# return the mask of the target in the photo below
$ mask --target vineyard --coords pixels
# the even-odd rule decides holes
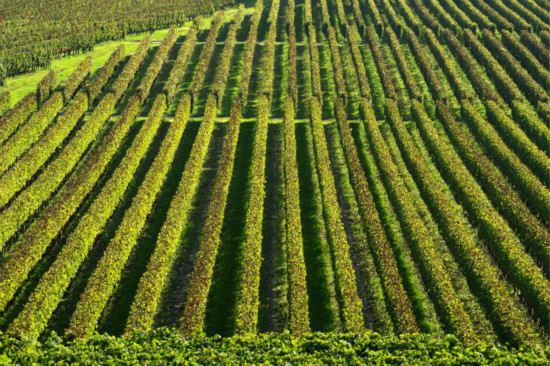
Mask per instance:
[[[194,0],[157,0],[153,1],[139,0],[120,0],[115,3],[104,1],[74,0],[58,0],[45,3],[39,0],[0,0],[0,86],[7,77],[33,71],[40,68],[50,67],[52,60],[62,57],[92,50],[97,43],[113,40],[118,40],[130,34],[154,30],[182,24],[191,17],[211,12],[230,2],[226,0],[204,0],[199,2]]]
[[[98,70],[91,70],[92,58],[86,56],[63,82],[50,71],[30,94],[15,102],[8,91],[0,94],[0,331],[11,337],[34,340],[47,339],[52,330],[68,341],[94,338],[96,333],[132,337],[163,327],[175,328],[186,340],[202,334],[228,336],[287,331],[297,337],[313,332],[395,335],[422,332],[441,340],[449,333],[466,347],[481,344],[546,345],[550,330],[550,62],[550,2],[546,0],[257,0],[188,21],[186,17],[205,11],[200,7],[171,19],[158,17],[159,25],[137,25],[133,32],[175,25],[160,42],[146,34],[129,57],[121,44]],[[0,54],[9,40],[9,34],[0,36]]]

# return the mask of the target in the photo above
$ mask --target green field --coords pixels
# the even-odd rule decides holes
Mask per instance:
[[[226,362],[223,351],[235,358],[247,349],[252,353],[241,362],[338,363],[515,364],[544,364],[549,358],[550,310],[550,120],[550,3],[546,0],[299,0],[257,1],[231,5],[210,16],[175,22],[176,26],[99,43],[92,50],[51,60],[51,68],[9,77],[0,91],[0,332],[0,352],[22,363],[27,352],[36,364],[56,359],[71,363],[57,342],[70,342],[78,358],[97,343],[101,351],[89,359],[101,364],[112,348],[138,347],[140,351],[126,359],[116,350],[112,358],[128,363],[149,359],[146,350],[164,343],[161,357],[169,357],[171,347],[182,350],[176,361]],[[269,343],[283,349],[262,355]]]

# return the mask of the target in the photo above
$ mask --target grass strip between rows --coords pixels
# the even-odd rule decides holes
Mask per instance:
[[[126,334],[150,330],[153,325],[154,317],[158,310],[161,294],[175,259],[177,248],[184,230],[188,224],[188,219],[194,195],[197,189],[202,168],[205,161],[215,122],[216,112],[216,98],[210,94],[206,103],[205,114],[192,148],[177,190],[171,201],[167,216],[158,237],[155,249],[149,261],[145,272],[140,279],[135,297],[131,307],[125,330]]]
[[[215,261],[221,241],[220,236],[224,219],[228,193],[233,171],[235,154],[239,135],[242,110],[241,99],[237,97],[233,99],[231,115],[228,128],[221,149],[221,160],[217,170],[211,199],[208,205],[206,219],[201,231],[198,251],[195,257],[193,269],[189,282],[187,299],[185,305],[182,318],[182,324],[180,329],[185,338],[189,338],[203,331],[207,299],[211,284]]]
[[[160,125],[166,106],[165,97],[162,93],[156,98],[148,117],[129,150],[88,210],[80,220],[77,226],[67,239],[55,261],[41,279],[22,311],[8,328],[8,334],[24,338],[37,339],[46,326],[48,321],[61,300],[65,291],[92,247],[97,237],[116,208],[153,140]]]
[[[187,122],[190,112],[190,99],[187,94],[181,99],[174,119],[153,162],[140,186],[137,194],[132,200],[130,208],[125,212],[124,217],[115,234],[109,243],[95,270],[89,279],[86,288],[80,297],[75,311],[72,316],[70,325],[66,332],[69,336],[88,337],[93,334],[103,310],[106,305],[122,275],[126,263],[142,232],[149,214],[165,180],[169,169],[175,158],[175,154]]]

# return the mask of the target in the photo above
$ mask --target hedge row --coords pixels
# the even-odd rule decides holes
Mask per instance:
[[[426,29],[424,34],[426,42],[429,46],[438,63],[441,67],[454,91],[459,100],[466,99],[473,99],[475,93],[470,87],[466,85],[461,76],[448,55],[440,43],[437,37],[430,29]],[[496,98],[496,93],[493,89],[481,76],[481,74],[477,74],[475,69],[470,72],[475,75],[481,88],[483,88],[491,97],[490,99]]]
[[[446,28],[443,32],[447,45],[454,54],[456,58],[469,78],[475,90],[482,99],[488,99],[498,101],[498,95],[496,90],[493,85],[485,80],[484,73],[467,50],[451,31]],[[455,83],[451,77],[453,87]],[[428,41],[431,37],[428,34]]]
[[[501,137],[507,144],[528,167],[535,174],[536,174],[542,183],[547,183],[548,177],[550,177],[550,160],[544,151],[542,151],[533,143],[510,117],[493,101],[486,101],[486,106],[487,116],[489,120],[498,131]]]
[[[92,61],[91,56],[87,56],[83,61],[81,61],[77,67],[67,79],[63,82],[62,86],[63,96],[65,101],[71,100],[76,92],[80,86],[88,76],[90,72]]]
[[[548,44],[544,44],[539,40],[531,33],[526,31],[521,31],[520,36],[521,41],[543,65],[547,65],[547,63],[550,58],[550,50]]]
[[[158,48],[154,57],[145,74],[141,80],[139,85],[137,94],[142,97],[142,103],[144,103],[150,91],[152,86],[158,75],[163,65],[168,61],[169,53],[177,39],[178,35],[177,32],[177,28],[171,28],[159,47]]]
[[[323,91],[321,85],[320,61],[317,43],[317,37],[315,28],[311,23],[308,28],[308,40],[310,59],[311,74],[312,92],[313,97],[317,98],[319,102],[322,102]]]
[[[179,49],[177,56],[169,75],[163,87],[163,91],[166,95],[168,104],[170,104],[176,94],[178,85],[182,79],[185,71],[185,66],[194,47],[197,39],[198,31],[200,24],[200,19],[196,18],[192,25],[187,32],[185,40]]]
[[[10,92],[7,91],[5,92],[0,93],[0,120],[7,113],[10,108],[11,102],[11,96]]]
[[[498,202],[499,207],[507,214],[507,217],[512,218],[512,221],[519,224],[514,227],[522,229],[531,251],[535,253],[535,257],[542,260],[548,256],[548,245],[543,243],[550,243],[550,234],[548,234],[538,220],[533,216],[525,205],[518,196],[513,187],[508,184],[506,180],[499,177],[499,172],[485,156],[478,154],[476,148],[470,145],[472,141],[462,135],[463,131],[458,128],[458,126],[452,125],[451,132],[455,134],[452,138],[458,139],[458,143],[462,145],[463,151],[470,163],[470,167],[475,172],[482,176],[481,182],[487,187],[487,191],[494,201]],[[437,106],[443,106],[446,102],[439,100]],[[446,117],[453,117],[449,112]],[[455,121],[452,118],[450,122]]]
[[[495,36],[493,33],[488,30],[484,30],[482,33],[485,44],[494,56],[509,74],[521,89],[528,99],[535,105],[540,101],[547,102],[549,99],[548,95],[544,88],[535,81],[527,71],[509,52]]]
[[[258,102],[258,115],[254,140],[252,163],[250,174],[252,188],[248,200],[241,263],[242,267],[239,274],[239,288],[237,297],[235,333],[255,333],[258,324],[260,271],[262,260],[261,248],[263,239],[262,231],[265,194],[265,169],[269,116],[269,102],[266,96],[260,96]]]
[[[316,263],[314,267],[307,266],[308,272],[308,286],[312,286],[310,292],[315,289],[324,293],[324,300],[315,304],[320,305],[326,315],[323,319],[326,329],[334,329],[338,331],[342,329],[342,322],[340,316],[340,306],[338,302],[334,268],[332,262],[331,246],[328,240],[326,223],[324,213],[323,198],[320,185],[320,180],[317,168],[311,124],[306,123],[304,127],[297,124],[296,136],[301,133],[303,138],[300,142],[299,149],[303,148],[303,152],[298,153],[298,164],[303,163],[298,172],[305,175],[301,176],[303,181],[302,188],[305,183],[310,191],[311,201],[302,201],[311,203],[311,220],[310,224],[313,231],[310,241],[305,241],[306,260],[310,259],[307,253],[309,243],[315,248]],[[386,308],[382,306],[379,319],[383,322],[379,324],[385,333],[392,329],[390,315],[385,312]],[[378,279],[375,275],[372,279],[371,284],[381,290]],[[380,310],[380,302],[384,301],[383,297],[377,297],[376,304]],[[310,310],[313,318],[315,309],[311,306]],[[305,117],[309,116],[309,106],[307,106],[308,113]],[[304,189],[301,193],[308,193]],[[303,223],[305,228],[306,223],[304,219]],[[368,260],[369,256],[363,259]]]
[[[63,97],[61,92],[55,92],[30,118],[26,123],[22,126],[6,141],[4,145],[0,147],[0,155],[3,159],[0,159],[0,174],[4,173],[19,157],[39,139],[47,128],[52,122],[63,106]]]
[[[359,32],[361,34],[363,33],[366,27],[365,21],[364,21],[360,2],[359,4],[359,0],[351,0],[351,6],[354,17],[355,23],[356,24]],[[306,22],[306,26],[311,22],[309,21]],[[350,25],[354,24],[354,22],[349,22]]]
[[[515,36],[515,35],[507,31],[501,31],[501,37],[502,41],[507,48],[525,68],[533,78],[536,81],[546,90],[550,90],[550,73],[548,70],[548,65],[543,66],[537,59]]]
[[[394,56],[395,61],[400,72],[409,95],[409,98],[413,99],[422,100],[422,93],[408,65],[408,61],[402,51],[399,41],[391,28],[386,29],[386,35],[389,40],[390,47]]]
[[[194,73],[190,90],[193,106],[196,98],[198,98],[200,91],[203,86],[203,82],[212,56],[214,51],[218,34],[220,29],[223,24],[225,13],[222,11],[217,13],[212,22],[207,39],[202,49],[199,61]]]
[[[355,253],[354,264],[362,277],[360,281],[366,291],[365,296],[362,300],[371,315],[370,324],[384,334],[396,331],[407,332],[403,323],[409,323],[411,318],[407,314],[406,308],[402,319],[394,315],[401,304],[391,303],[393,294],[386,295],[387,286],[392,287],[392,284],[383,283],[388,280],[377,265],[378,258],[373,252],[373,248],[367,240],[361,240],[352,244],[351,250]],[[354,22],[350,20],[348,35],[347,33],[360,91],[360,97],[371,98],[366,70],[361,52],[358,46],[357,31]],[[351,180],[352,188],[356,189],[353,185],[359,180],[364,179],[364,173],[360,165],[351,163],[348,160],[344,169],[350,174],[356,175],[355,182]],[[337,123],[340,114],[342,123],[349,129],[342,99],[336,99],[336,111]],[[357,150],[353,148],[347,152],[342,130],[339,126],[340,146],[344,148],[344,158],[349,159],[346,154],[352,152],[358,160]],[[362,210],[365,206],[364,197],[360,197],[363,191],[357,191],[355,198],[359,215],[365,214]],[[369,235],[369,231],[373,225],[360,221],[363,231]],[[405,296],[398,301],[411,304],[409,298]],[[361,33],[365,32],[366,27],[363,22],[359,22],[361,26]],[[349,146],[355,146],[355,142],[348,141]],[[366,218],[374,213],[377,218],[376,211],[371,211]],[[358,189],[368,189],[366,184]],[[359,216],[358,220],[366,220],[363,216]],[[361,138],[364,137],[364,130]]]
[[[269,29],[266,38],[262,55],[263,59],[262,61],[263,65],[262,69],[263,75],[263,82],[261,88],[261,94],[268,96],[270,100],[273,92],[274,75],[275,59],[275,45],[277,33],[277,22],[269,23]],[[275,3],[272,4],[275,6]]]
[[[116,100],[118,101],[126,91],[130,83],[134,78],[140,66],[145,59],[149,50],[151,43],[151,38],[150,34],[147,34],[140,43],[138,47],[131,57],[129,61],[125,65],[117,79],[110,88],[110,92],[114,94]]]
[[[242,107],[240,99],[235,97],[232,103],[232,109],[228,128],[221,149],[221,158],[216,173],[211,199],[208,205],[205,221],[201,231],[198,250],[194,261],[193,270],[189,282],[186,300],[181,323],[181,331],[185,338],[189,338],[203,331],[207,300],[211,285],[215,262],[221,240],[220,236],[225,216],[225,211],[229,189],[232,178],[236,149],[239,136]]]
[[[240,26],[240,25],[244,19],[246,7],[245,8],[244,4],[239,4],[236,14],[233,17],[230,22],[230,24],[235,24],[236,26]]]
[[[326,30],[330,24],[330,17],[328,7],[327,0],[320,0],[318,3],[320,8],[321,14],[320,20],[322,23],[322,31],[326,31]]]
[[[448,96],[446,91],[435,72],[435,68],[426,53],[422,48],[417,37],[411,29],[407,28],[405,31],[405,35],[411,50],[416,60],[418,65],[422,72],[426,81],[432,92],[435,99],[447,100]]]
[[[120,44],[117,48],[110,56],[103,66],[99,69],[87,88],[88,96],[91,105],[98,98],[111,77],[124,58],[125,56],[125,48],[124,44]]]
[[[40,81],[37,86],[36,95],[37,99],[37,103],[40,105],[46,101],[54,89],[57,83],[57,76],[53,71],[49,71]]]
[[[461,3],[465,3],[470,2],[473,8],[478,9],[482,13],[486,15],[489,19],[497,25],[499,29],[505,29],[510,31],[514,31],[514,25],[504,17],[503,17],[501,13],[497,11],[486,3],[485,0],[456,0]],[[487,28],[492,29],[491,26]]]
[[[53,153],[60,147],[85,113],[88,108],[88,99],[85,93],[79,93],[69,105],[62,115],[58,117],[56,123],[50,127],[38,141],[28,150],[21,157],[17,162],[0,177],[0,207],[4,206],[35,174],[48,160]]]
[[[464,28],[468,28],[473,31],[477,31],[478,27],[476,23],[470,19],[470,13],[466,14],[463,10],[458,7],[453,0],[443,0],[443,8],[448,12],[450,16],[457,20],[458,24]]]
[[[279,10],[280,2],[277,0],[272,2],[272,4],[268,18],[268,30],[264,45],[263,56],[263,82],[261,88],[261,93],[269,97],[270,102],[273,91],[275,60],[275,44],[277,36],[277,27],[278,23],[277,19]]]
[[[455,17],[448,13],[442,6],[439,2],[441,0],[425,0],[425,1],[431,9],[440,23],[446,28],[452,29],[456,32],[458,30],[462,27],[455,21]],[[467,23],[471,24],[470,22]]]
[[[467,270],[470,282],[475,281],[482,288],[483,298],[489,301],[493,310],[500,316],[499,321],[506,329],[508,335],[516,342],[522,342],[531,338],[534,330],[523,324],[523,319],[526,315],[517,312],[506,289],[500,282],[499,272],[493,268],[487,268],[490,262],[477,247],[476,238],[473,232],[451,208],[451,203],[441,187],[426,167],[424,160],[418,152],[399,114],[397,104],[389,98],[386,102],[388,107],[387,114],[390,120],[390,125],[397,139],[398,144],[409,167],[419,187],[422,187],[421,193],[433,212],[441,228],[442,232],[455,255]],[[416,100],[412,100],[413,114],[417,118],[427,119],[427,115],[423,109],[422,104]],[[460,159],[455,159],[455,163],[460,164]],[[487,271],[486,276],[481,270]],[[521,326],[516,330],[516,325]]]
[[[439,108],[438,113],[445,122],[445,126],[451,138],[460,149],[461,155],[471,171],[484,187],[491,200],[505,217],[515,230],[517,230],[531,252],[535,254],[535,258],[541,263],[545,263],[544,257],[548,256],[545,242],[550,241],[550,236],[544,229],[542,224],[531,212],[520,198],[514,187],[503,178],[500,172],[486,156],[478,153],[479,148],[471,141],[471,137],[464,135],[450,114],[445,112],[445,109]],[[512,107],[518,103],[523,106],[523,102],[513,101]],[[534,124],[534,119],[527,123]],[[495,102],[487,100],[487,104]],[[442,106],[442,102],[437,103]]]
[[[287,251],[289,306],[290,310],[289,329],[292,334],[302,334],[310,331],[308,306],[309,300],[306,279],[306,269],[304,256],[301,217],[298,169],[297,165],[294,111],[292,99],[288,96],[285,101],[285,108],[283,121],[284,135],[284,147],[283,158],[284,164],[286,233],[285,238]]]
[[[471,20],[477,23],[478,28],[496,30],[497,26],[494,22],[490,20],[486,12],[482,10],[479,6],[475,6],[470,0],[455,0],[456,3],[467,13]],[[505,19],[504,22],[501,22],[501,28],[506,28],[507,21]],[[509,29],[513,29],[510,23],[509,25]]]
[[[46,326],[51,316],[63,298],[64,293],[77,273],[79,268],[92,248],[96,238],[102,231],[105,225],[121,200],[139,165],[152,142],[161,123],[166,106],[165,96],[161,93],[155,100],[148,117],[126,154],[84,215],[80,219],[78,225],[70,234],[54,262],[40,279],[37,286],[30,296],[24,308],[8,327],[8,334],[31,339],[37,339]]]
[[[375,260],[376,268],[381,280],[389,310],[397,332],[402,333],[418,332],[419,328],[414,315],[411,302],[404,288],[395,257],[385,232],[370,188],[361,164],[352,134],[346,116],[343,104],[337,100],[336,107],[336,119],[340,137],[346,159],[351,181],[355,194],[364,230],[367,236],[371,252]]]
[[[539,102],[536,108],[537,111],[541,118],[546,121],[550,120],[550,102],[544,102],[546,103],[540,102]]]
[[[352,24],[348,32],[348,40],[351,51],[352,59],[357,73],[357,77],[359,85],[361,97],[367,98],[371,98],[371,93],[368,79],[366,70],[361,51],[359,47],[360,40],[358,38],[357,30],[354,24]]]
[[[219,56],[221,60],[216,71],[216,75],[214,76],[214,80],[211,86],[211,93],[215,95],[218,101],[218,104],[220,104],[225,90],[225,84],[227,80],[227,76],[229,75],[229,68],[231,65],[231,56],[233,53],[233,49],[237,40],[237,31],[238,23],[232,23],[229,27],[225,40],[222,52]]]
[[[465,133],[448,108],[441,102],[437,103],[437,114],[455,148],[471,173],[482,187],[490,200],[519,235],[526,247],[541,264],[549,266],[550,262],[543,259],[550,256],[547,243],[550,242],[550,234],[539,220],[532,214],[515,189],[486,155],[481,152],[480,148],[471,135]]]
[[[345,79],[344,72],[337,39],[336,37],[336,33],[333,27],[329,26],[327,31],[328,35],[328,41],[330,50],[333,69],[333,72],[337,95],[338,98],[342,98],[346,102],[347,96],[347,92]]]
[[[383,29],[383,21],[378,10],[378,6],[376,4],[375,0],[367,0],[367,7],[370,12],[370,25],[374,26],[377,30],[381,33]]]
[[[22,99],[0,119],[0,146],[15,132],[20,125],[22,125],[37,108],[37,98],[35,93],[31,92]]]
[[[379,75],[380,77],[386,98],[390,98],[395,99],[397,96],[396,91],[392,82],[389,71],[386,67],[380,43],[372,27],[367,27],[366,32],[366,37],[375,62],[377,66]]]
[[[541,31],[539,35],[540,35],[541,40],[544,45],[549,45],[550,43],[550,31]]]
[[[550,145],[550,130],[546,122],[542,121],[530,105],[524,101],[516,100],[511,103],[512,114],[515,122],[519,124],[524,131],[530,138],[542,151],[546,151]]]
[[[150,330],[159,305],[161,294],[175,259],[176,251],[183,231],[187,224],[193,197],[198,186],[200,176],[207,152],[215,122],[216,112],[216,100],[213,95],[209,95],[206,102],[204,117],[193,145],[177,190],[170,203],[170,207],[167,213],[166,219],[160,231],[154,251],[147,265],[146,270],[140,279],[135,297],[130,310],[125,332],[132,333]]]
[[[241,79],[239,87],[239,95],[244,104],[247,100],[248,96],[248,92],[253,63],[254,56],[258,31],[258,26],[263,10],[263,0],[257,0],[255,6],[254,12],[250,20],[250,26],[245,46],[243,66],[241,73]]]
[[[289,5],[287,9],[286,16],[288,43],[288,94],[296,107],[298,104],[298,85],[297,59],[296,38],[295,17],[295,7],[294,0],[289,0]]]
[[[338,18],[338,22],[340,27],[341,33],[346,34],[348,30],[348,24],[346,16],[346,12],[342,0],[335,0],[336,8],[336,13]],[[348,0],[347,3],[349,3]]]
[[[229,27],[228,33],[227,33],[222,52],[219,56],[221,60],[217,68],[211,88],[211,92],[217,99],[219,105],[221,104],[226,85],[226,82],[229,74],[232,56],[236,40],[237,30],[240,24],[239,19],[242,19],[242,10],[240,10]]]
[[[280,0],[274,0],[271,2],[271,6],[268,15],[267,20],[267,24],[268,26],[272,24],[277,23],[278,16],[280,4]]]
[[[313,20],[311,0],[305,0],[304,3],[304,27],[307,32],[307,28],[311,25]],[[355,4],[354,7],[355,9]]]
[[[429,170],[423,158],[419,153],[400,116],[395,102],[388,101],[389,116],[392,128],[404,157],[407,162],[425,200],[431,208],[446,240],[467,276],[468,282],[476,285],[479,289],[478,293],[490,310],[491,317],[495,318],[511,342],[515,344],[531,341],[535,339],[535,329],[530,323],[523,321],[528,315],[518,309],[518,305],[506,286],[502,283],[500,271],[493,265],[490,257],[479,248],[474,230],[453,210],[451,201]],[[429,137],[429,143],[437,145],[438,158],[443,159],[450,165],[448,169],[456,174],[469,174],[458,157],[454,152],[451,146],[441,141],[438,134],[421,103],[414,100],[411,103],[413,117]]]
[[[548,283],[539,267],[535,264],[533,260],[524,250],[522,242],[518,239],[513,230],[508,226],[506,222],[496,211],[472,177],[464,174],[459,175],[444,161],[440,159],[439,164],[441,170],[452,183],[470,218],[478,225],[481,235],[485,237],[487,243],[495,254],[495,258],[501,265],[514,284],[522,290],[522,294],[541,319],[548,319],[550,312],[550,291]],[[446,124],[456,124],[453,116],[443,102],[439,101],[437,110],[439,118]],[[429,143],[430,150],[435,154],[437,146],[435,143]],[[467,153],[462,148],[461,155]],[[455,129],[460,127],[454,125]],[[426,139],[430,136],[424,136]]]
[[[394,335],[385,336],[369,331],[361,334],[328,332],[324,333],[318,332],[295,337],[288,333],[269,333],[228,337],[199,337],[189,340],[184,340],[177,331],[172,329],[159,329],[154,331],[129,337],[114,337],[107,334],[97,335],[86,341],[65,342],[56,335],[48,335],[41,344],[21,341],[5,336],[0,336],[0,352],[7,364],[57,365],[77,362],[81,363],[107,365],[135,364],[158,365],[222,365],[226,364],[241,365],[382,365],[391,363],[410,364],[421,366],[438,365],[544,365],[550,362],[550,347],[545,343],[514,348],[489,342],[468,347],[452,335],[436,336],[428,334]]]
[[[465,36],[464,41],[466,45],[477,59],[480,64],[483,65],[488,76],[490,76],[503,97],[506,101],[510,102],[517,99],[523,99],[523,95],[512,79],[500,64],[494,57],[472,32],[467,30],[464,32]]]
[[[127,261],[141,234],[149,214],[165,180],[169,169],[173,161],[190,113],[190,95],[185,95],[179,103],[174,120],[170,125],[157,154],[137,192],[130,207],[125,211],[124,216],[113,237],[105,250],[94,271],[88,280],[86,287],[80,297],[65,334],[69,336],[84,337],[90,337],[95,330],[101,314],[121,277]]]
[[[419,17],[418,13],[411,9],[410,5],[405,1],[399,0],[398,5],[401,9],[400,13],[401,13],[405,21],[415,32],[420,33],[423,28],[425,28],[423,22]]]
[[[381,0],[382,4],[381,4],[385,11],[389,24],[395,27],[395,32],[401,37],[403,26],[404,26],[395,11],[393,7],[388,0]],[[385,32],[384,27],[385,23],[381,23],[379,30],[379,34],[381,38]]]
[[[540,18],[536,15],[529,9],[528,9],[523,5],[529,3],[529,0],[507,0],[506,4],[512,13],[516,13],[517,16],[521,18],[527,23],[533,26],[537,31],[544,30],[548,30],[550,26],[547,24],[549,15],[547,8],[545,13],[542,9],[538,8],[535,9],[540,9],[542,13]]]
[[[453,329],[459,338],[468,343],[475,342],[475,335],[472,324],[462,302],[453,288],[442,260],[437,253],[436,245],[420,217],[392,158],[380,131],[371,106],[364,99],[361,103],[361,110],[363,119],[376,161],[382,175],[382,179],[402,225],[403,231],[409,242],[427,283],[431,287],[435,302],[449,328]],[[386,98],[386,104],[391,99]]]
[[[471,102],[463,101],[461,104],[462,117],[469,126],[471,130],[484,146],[487,153],[495,162],[500,168],[503,173],[517,186],[520,193],[528,200],[535,211],[548,223],[550,219],[550,213],[548,209],[550,206],[550,193],[546,187],[541,183],[529,168],[524,165],[521,161],[502,140],[495,128],[482,117],[478,113]]]
[[[524,19],[518,14],[512,10],[500,0],[482,0],[485,2],[497,12],[504,17],[511,23],[513,24],[516,30],[523,30],[532,31],[534,27]]]
[[[25,232],[20,240],[12,247],[8,257],[2,264],[0,270],[0,310],[4,309],[15,293],[45,252],[52,241],[65,225],[93,187],[108,161],[100,165],[99,161],[100,153],[96,153],[83,166],[82,172],[62,190],[36,222]],[[65,148],[37,179],[13,201],[9,208],[1,213],[0,243],[5,243],[36,210],[49,198],[52,193],[73,169],[80,159],[82,154],[90,143],[96,138],[98,133],[114,109],[114,97],[108,93],[98,105],[90,118]]]
[[[431,29],[438,34],[442,26],[431,11],[425,6],[422,0],[412,0],[411,2],[413,3],[420,17],[424,22],[422,23]],[[401,0],[399,1],[403,3],[405,1]]]
[[[327,234],[332,251],[333,264],[335,275],[336,287],[339,301],[343,327],[345,331],[360,331],[364,329],[364,321],[362,311],[362,302],[357,293],[356,278],[351,259],[344,226],[341,220],[341,212],[337,197],[335,184],[330,165],[330,161],[323,123],[321,117],[321,107],[317,98],[313,97],[311,101],[310,112],[316,162],[320,183],[325,216]]]
[[[548,18],[550,14],[550,4],[545,0],[539,1],[539,3],[533,0],[522,0],[521,4],[527,9],[534,14],[539,17],[542,21],[547,23],[549,22]]]

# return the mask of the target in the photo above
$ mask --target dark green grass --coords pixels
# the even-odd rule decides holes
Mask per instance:
[[[129,99],[137,90],[141,81],[145,75],[148,68],[152,62],[156,53],[158,49],[158,46],[152,46],[148,51],[146,58],[143,61],[130,84],[125,92],[121,98],[117,106],[116,105],[115,113],[119,113],[123,110],[127,103]],[[143,109],[140,115],[145,116],[148,115]]]
[[[405,289],[412,303],[414,313],[421,330],[427,333],[436,333],[441,334],[441,326],[438,318],[432,303],[428,296],[427,291],[422,281],[403,237],[400,226],[381,181],[367,142],[366,132],[361,124],[351,124],[352,132],[358,151],[360,160],[367,177],[368,183],[374,197],[375,203],[387,235],[393,250]]]
[[[333,70],[330,56],[330,52],[328,44],[319,42],[318,44],[320,68],[321,80],[321,85],[323,93],[322,118],[325,119],[333,118],[334,104],[334,99],[336,95],[334,81]],[[318,33],[318,39],[320,36]]]
[[[306,123],[297,123],[296,128],[297,156],[300,190],[300,201],[302,232],[306,270],[306,277],[309,299],[309,312],[311,329],[315,331],[334,331],[339,325],[337,302],[335,295],[334,282],[330,259],[330,255],[327,241],[321,203],[319,186],[312,148],[310,126]]]
[[[111,177],[113,172],[121,161],[126,151],[130,146],[142,123],[137,123],[129,132],[122,146],[113,158],[91,192],[68,223],[53,240],[45,254],[29,274],[28,278],[26,279],[16,293],[13,299],[1,316],[0,321],[0,330],[5,330],[7,326],[22,310],[25,305],[27,300],[38,284],[39,280],[55,260],[67,237],[76,227],[79,220],[89,207],[107,180]],[[79,171],[78,167],[70,175],[74,177]],[[34,217],[39,217],[39,212]],[[46,208],[46,204],[41,208]]]
[[[201,87],[198,99],[194,101],[193,110],[193,116],[203,116],[206,104],[207,96],[211,91],[213,82],[218,69],[218,66],[221,62],[220,57],[216,56],[221,54],[224,47],[222,44],[216,44],[214,47],[213,53],[211,58],[203,81]]]
[[[92,249],[79,269],[78,274],[72,281],[61,303],[56,310],[47,327],[53,330],[60,334],[69,325],[70,315],[74,312],[77,302],[87,283],[87,280],[92,274],[110,241],[113,237],[124,216],[124,212],[130,207],[133,198],[137,193],[142,182],[159,149],[168,129],[168,124],[162,124],[159,129],[143,160],[141,162],[122,198],[112,216],[111,216],[103,229],[102,233],[98,236]]]
[[[271,105],[271,113],[273,117],[282,118],[284,114],[284,100],[287,95],[288,81],[288,44],[283,45],[279,44],[275,46],[275,54],[273,90]]]
[[[218,116],[230,117],[232,101],[235,96],[238,95],[243,65],[243,59],[245,47],[244,44],[235,44],[233,51],[231,64],[222,100],[218,112]]]
[[[281,331],[287,328],[288,317],[287,282],[287,266],[284,233],[284,184],[282,164],[282,124],[269,124],[268,133],[266,163],[266,191],[264,209],[262,256],[263,260],[260,271],[260,292],[259,321],[259,332]]]
[[[295,107],[295,113],[297,118],[307,118],[309,110],[308,103],[310,97],[311,89],[310,55],[307,46],[301,45],[303,46],[297,45],[297,79],[298,103]]]
[[[247,203],[250,189],[249,172],[252,160],[255,124],[247,121],[247,123],[241,123],[232,180],[230,185],[221,236],[221,242],[215,264],[213,278],[206,309],[205,330],[208,335],[220,334],[224,337],[232,334],[235,321],[235,309],[241,264],[242,244],[247,212]]]
[[[216,123],[211,139],[208,152],[198,186],[194,196],[192,206],[188,216],[188,221],[177,250],[176,259],[163,293],[161,299],[158,313],[155,319],[155,326],[165,326],[176,327],[180,325],[180,319],[183,314],[183,309],[187,295],[187,286],[193,267],[202,229],[206,216],[208,205],[210,201],[214,184],[213,183],[221,156],[221,145],[227,128],[226,123]]]
[[[182,80],[180,81],[179,90],[181,94],[188,92],[191,87],[192,82],[196,67],[200,59],[201,54],[205,44],[195,44],[194,48],[189,57],[187,62],[187,66]],[[207,33],[207,31],[203,31],[198,33],[200,34]]]
[[[121,278],[110,301],[107,306],[100,323],[102,331],[112,334],[121,334],[124,328],[135,293],[140,279],[145,270],[150,257],[155,247],[157,238],[168,211],[171,199],[175,193],[186,162],[189,156],[192,144],[196,136],[200,123],[188,122],[176,153],[176,158],[169,171],[151,213],[138,242],[128,260]]]
[[[260,85],[260,81],[261,71],[263,67],[263,61],[262,52],[264,48],[263,46],[256,44],[255,47],[253,62],[250,80],[249,85],[249,89],[246,103],[243,114],[243,117],[248,118],[257,118],[257,99],[259,91]]]

